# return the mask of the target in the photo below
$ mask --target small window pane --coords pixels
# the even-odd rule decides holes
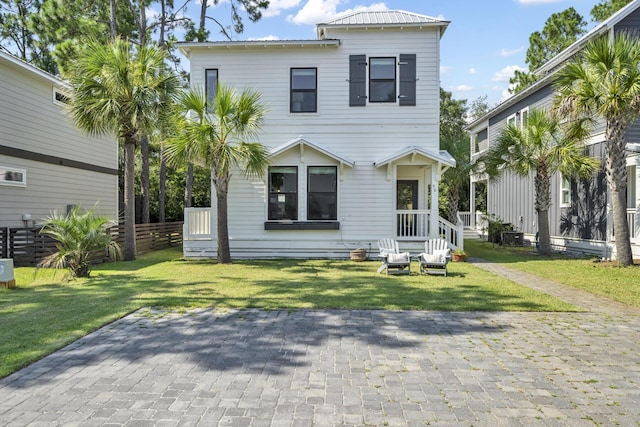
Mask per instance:
[[[316,89],[316,69],[292,69],[292,89]]]
[[[371,62],[370,79],[395,79],[395,73],[396,69],[395,62],[395,58],[371,58]]]
[[[205,87],[207,99],[208,103],[213,103],[215,99],[217,94],[218,74],[218,69],[206,69],[205,72]]]
[[[270,170],[270,192],[276,192],[280,191],[285,192],[293,192],[297,190],[297,167],[272,167]]]
[[[370,85],[370,97],[371,102],[395,102],[395,82],[374,82],[372,81]]]

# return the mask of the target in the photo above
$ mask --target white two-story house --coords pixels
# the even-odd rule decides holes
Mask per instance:
[[[239,171],[233,174],[229,192],[229,233],[232,258],[279,257],[347,257],[351,249],[362,248],[377,251],[376,240],[385,237],[397,238],[403,250],[423,250],[425,238],[444,235],[454,247],[462,244],[458,228],[438,216],[438,184],[445,169],[455,166],[455,159],[439,148],[439,96],[440,40],[448,25],[447,21],[402,11],[358,12],[317,25],[317,40],[249,41],[182,43],[178,47],[190,61],[191,85],[212,93],[219,82],[241,88],[250,87],[260,91],[269,111],[264,121],[259,141],[270,149],[270,165],[260,180],[246,180]],[[216,206],[210,208],[188,209],[185,213],[184,255],[188,257],[215,257],[217,247],[215,226]]]

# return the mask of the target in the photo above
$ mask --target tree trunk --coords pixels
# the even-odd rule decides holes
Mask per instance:
[[[116,0],[110,0],[110,34],[111,40],[115,40],[117,36],[117,23],[116,19],[117,15],[116,10],[117,10],[116,5]]]
[[[535,202],[535,209],[537,213],[538,227],[538,249],[539,253],[546,256],[551,255],[550,233],[549,220],[549,210],[551,203],[551,182],[547,164],[539,160],[534,178]]]
[[[124,193],[124,219],[125,225],[124,248],[124,261],[136,260],[135,220],[135,141],[125,140],[124,146],[125,150]]]
[[[158,221],[162,223],[166,222],[165,204],[166,192],[166,164],[164,152],[164,143],[162,140],[160,147],[160,156],[159,179],[158,208]]]
[[[612,123],[608,123],[606,134],[607,146],[607,158],[606,162],[608,177],[608,184],[610,189],[613,215],[613,223],[618,265],[628,266],[633,264],[633,256],[630,239],[630,234],[626,211],[627,211],[627,201],[626,197],[627,183],[626,155],[625,151],[626,145],[624,138],[624,120],[619,120]]]
[[[187,170],[185,186],[184,203],[184,208],[188,208],[192,206],[192,198],[193,176],[193,164],[188,162]]]
[[[227,188],[218,188],[223,186],[216,185],[217,213],[217,239],[218,243],[217,256],[217,262],[220,264],[227,264],[231,263],[230,249],[229,242],[228,223]]]
[[[149,193],[150,189],[149,174],[149,142],[147,134],[143,134],[140,140],[141,162],[141,212],[141,223],[146,224],[150,222],[150,200]]]
[[[537,211],[538,231],[538,252],[542,255],[548,256],[551,255],[550,233],[549,222],[549,216],[548,210],[543,211]]]
[[[447,195],[447,213],[449,222],[457,225],[457,219],[459,200],[459,191],[458,187],[450,184],[448,188]]]

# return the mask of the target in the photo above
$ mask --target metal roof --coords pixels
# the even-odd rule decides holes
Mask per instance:
[[[356,12],[337,17],[325,23],[318,24],[318,26],[342,26],[365,25],[401,25],[414,24],[418,25],[429,24],[435,24],[448,25],[449,21],[444,20],[424,15],[417,14],[400,10],[390,10],[386,11],[368,11]]]

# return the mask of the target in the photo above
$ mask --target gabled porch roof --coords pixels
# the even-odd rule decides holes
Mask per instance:
[[[301,135],[271,150],[270,155],[271,158],[275,157],[295,147],[300,147],[301,152],[301,156],[304,156],[304,150],[306,146],[325,155],[337,161],[341,165],[345,165],[351,167],[355,166],[355,162],[349,159],[331,151],[322,146],[312,142],[307,139],[302,135]]]
[[[445,150],[441,150],[436,153],[418,146],[408,146],[395,153],[378,161],[374,162],[374,166],[378,168],[392,163],[406,156],[412,156],[413,159],[416,156],[421,156],[434,161],[447,167],[456,167],[456,160]]]

